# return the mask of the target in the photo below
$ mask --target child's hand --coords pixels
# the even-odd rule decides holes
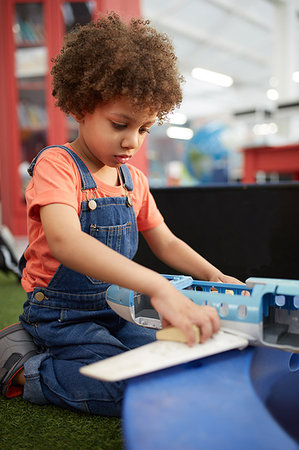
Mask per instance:
[[[228,284],[239,284],[243,285],[246,284],[237,279],[231,276],[225,275],[221,273],[214,277],[216,278],[209,281],[211,281],[220,282]],[[245,290],[241,292],[243,296],[250,296],[250,293],[247,291]]]
[[[216,309],[210,306],[201,306],[197,305],[169,284],[169,287],[155,295],[151,297],[152,306],[161,314],[163,319],[162,322],[163,328],[171,324],[181,330],[187,338],[188,345],[191,346],[195,343],[195,334],[192,325],[197,325],[200,329],[200,342],[203,343],[215,333],[219,331],[220,325],[220,319]]]
[[[236,278],[228,275],[225,275],[220,272],[212,279],[208,281],[210,281],[219,282],[229,284],[244,284],[242,285],[246,284],[242,282]]]

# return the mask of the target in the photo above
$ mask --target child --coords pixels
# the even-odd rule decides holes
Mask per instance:
[[[0,376],[2,393],[8,397],[22,393],[25,399],[38,404],[53,403],[62,407],[104,415],[119,415],[125,383],[104,383],[79,374],[80,367],[150,342],[155,339],[155,331],[136,326],[121,319],[106,304],[105,293],[110,283],[149,295],[153,305],[163,318],[163,326],[171,324],[181,329],[187,337],[189,346],[194,343],[193,323],[200,327],[202,343],[219,329],[220,320],[214,307],[196,305],[179,292],[162,276],[132,261],[137,248],[138,230],[142,233],[151,249],[162,261],[183,273],[188,273],[197,279],[239,283],[236,279],[226,276],[170,232],[156,206],[144,175],[128,162],[139,149],[155,121],[163,122],[168,114],[181,103],[181,77],[178,72],[173,48],[167,37],[150,27],[149,22],[135,20],[125,25],[114,13],[87,25],[77,28],[66,37],[63,48],[54,61],[52,72],[54,89],[53,94],[63,112],[71,114],[79,125],[79,136],[75,141],[62,147],[54,146],[40,152],[29,167],[32,178],[26,193],[28,220],[29,245],[25,252],[22,284],[28,296],[19,323],[0,331]]]

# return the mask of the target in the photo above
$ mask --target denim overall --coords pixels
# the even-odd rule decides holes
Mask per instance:
[[[106,302],[105,295],[109,284],[86,276],[60,265],[46,288],[36,287],[28,296],[20,319],[24,327],[33,337],[35,343],[44,351],[25,362],[25,374],[26,380],[23,397],[27,400],[38,404],[53,403],[59,406],[102,415],[119,416],[126,382],[111,383],[98,381],[79,374],[80,367],[123,352],[153,341],[155,337],[154,331],[127,322],[112,311]],[[82,230],[130,259],[134,257],[138,244],[138,233],[135,213],[127,197],[93,198],[93,192],[97,187],[93,177],[84,163],[70,148],[63,147],[73,159],[80,173],[83,192],[86,198],[81,205],[80,221]],[[119,171],[126,191],[133,191],[133,183],[128,166],[122,165]],[[32,162],[28,172],[32,175],[36,161],[43,149]],[[26,261],[23,257],[23,268]]]

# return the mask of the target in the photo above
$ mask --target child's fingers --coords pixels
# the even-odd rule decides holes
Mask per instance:
[[[202,307],[196,315],[188,320],[184,323],[180,322],[180,327],[186,336],[188,340],[188,344],[192,346],[195,342],[195,333],[193,327],[194,324],[198,326],[200,330],[200,342],[203,343],[207,341],[213,334],[219,331],[220,325],[220,321],[219,317],[215,308],[209,307],[208,308]]]
[[[164,300],[159,297],[152,297],[151,300],[153,305],[162,317],[162,325],[164,329],[168,325],[172,325],[180,329],[184,334],[186,336],[188,345],[192,346],[196,342],[196,337],[193,325],[200,327],[200,342],[204,342],[220,329],[220,320],[217,311],[214,307],[206,305],[202,306],[197,305],[177,291],[175,291],[175,295],[171,297],[167,296]]]
[[[167,319],[163,318],[162,323],[162,328],[166,328],[167,326],[171,325],[179,329],[183,334],[186,338],[188,346],[193,346],[196,341],[196,335],[193,326],[196,325],[200,328],[202,323],[198,324],[193,321],[187,314],[176,314],[174,315],[170,314]],[[209,331],[205,329],[203,334],[204,338],[209,332]],[[201,335],[202,331],[200,331],[200,342],[203,340]],[[212,325],[211,327],[211,333],[212,331]]]
[[[212,324],[213,329],[213,333],[215,333],[219,331],[221,323],[220,320],[220,318],[216,309],[216,308],[209,306],[204,306],[206,314],[209,316]]]
[[[200,329],[200,342],[203,343],[209,339],[212,335],[213,333],[213,329],[212,322],[207,320],[206,320],[201,324],[199,325]]]
[[[186,337],[187,341],[187,343],[189,346],[193,346],[195,344],[196,340],[196,336],[195,331],[193,327],[194,324],[190,320],[186,319],[186,320],[180,322],[179,327]],[[200,343],[202,340],[202,331],[200,326]]]
[[[169,319],[168,321],[165,317],[162,317],[162,328],[165,328],[170,325]]]
[[[194,323],[200,328],[200,342],[204,342],[208,339],[215,333],[219,331],[220,327],[220,319],[216,309],[210,306],[200,306],[196,311],[196,315],[192,321]]]

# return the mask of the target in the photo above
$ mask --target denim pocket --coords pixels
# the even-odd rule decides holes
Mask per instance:
[[[128,222],[122,225],[110,226],[99,226],[92,224],[90,227],[90,235],[94,237],[109,247],[122,254],[129,257],[130,253],[130,237],[132,226],[132,222]]]
[[[122,225],[110,226],[98,226],[94,224],[90,224],[90,235],[109,247],[119,253],[131,259],[131,256],[132,223],[128,222]],[[87,278],[94,283],[102,284],[102,282],[91,277]]]

